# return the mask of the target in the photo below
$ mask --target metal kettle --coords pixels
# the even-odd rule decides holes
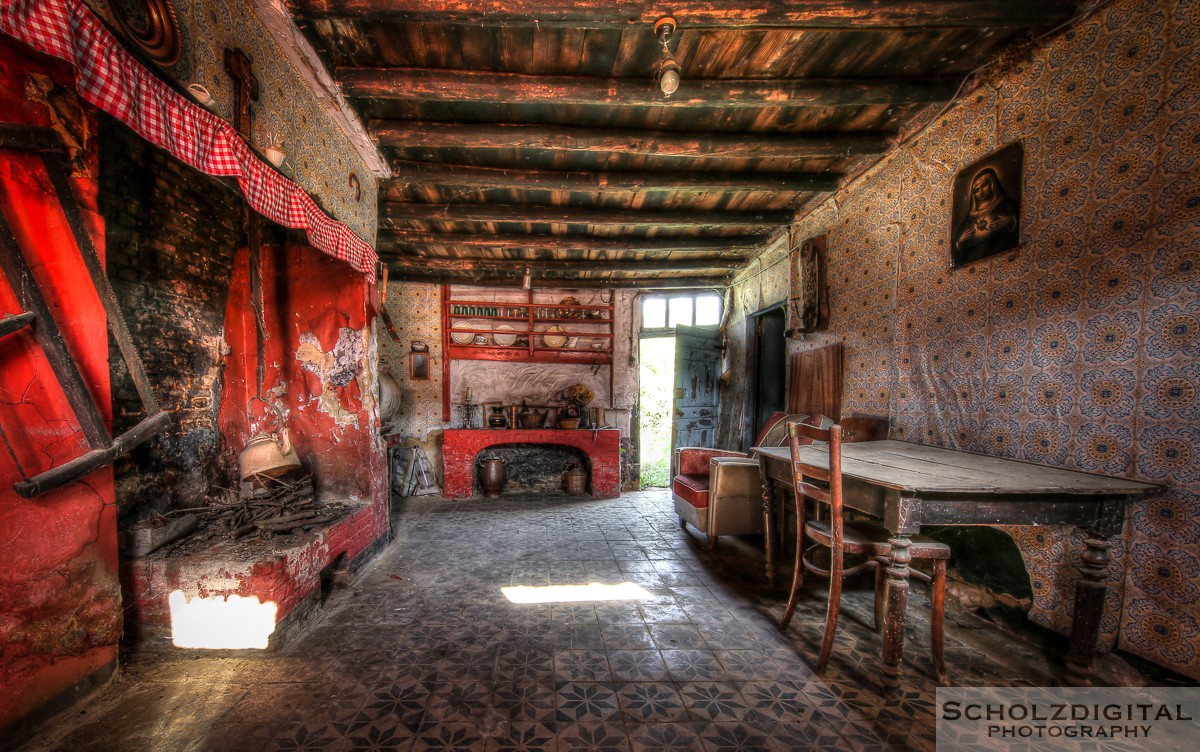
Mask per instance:
[[[281,428],[278,433],[263,433],[250,437],[238,458],[240,478],[244,481],[258,475],[278,476],[302,466],[294,447],[291,443],[286,428]]]

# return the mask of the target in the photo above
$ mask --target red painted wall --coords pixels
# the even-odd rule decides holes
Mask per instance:
[[[385,532],[388,491],[386,456],[379,438],[374,346],[371,324],[376,314],[372,301],[376,290],[346,264],[305,246],[281,248],[264,248],[261,255],[264,317],[267,335],[264,345],[265,374],[262,396],[282,409],[290,436],[302,463],[314,472],[320,498],[358,497],[385,511],[377,518]],[[236,455],[250,434],[247,405],[256,394],[256,348],[247,251],[243,248],[236,257],[226,314],[225,335],[228,348],[224,370],[224,387],[218,423],[226,447]],[[256,419],[263,415],[262,403],[251,406]]]
[[[13,449],[0,448],[0,681],[0,728],[6,727],[92,673],[114,661],[121,628],[120,591],[117,574],[116,521],[111,467],[33,499],[23,499],[11,489],[21,472],[31,477],[88,451],[74,415],[38,345],[27,329],[0,340],[0,424]],[[0,150],[0,204],[92,394],[106,420],[111,420],[106,317],[38,158]],[[104,254],[103,222],[95,210],[95,151],[89,139],[95,125],[72,95],[70,72],[65,67],[31,60],[32,53],[0,38],[0,118],[2,122],[46,126],[57,121],[84,150],[74,164],[84,172],[75,181],[96,248]],[[0,315],[21,311],[9,282],[0,275]],[[29,87],[52,88],[54,107],[28,99]]]

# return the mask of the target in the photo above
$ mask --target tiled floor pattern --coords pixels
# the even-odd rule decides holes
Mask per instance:
[[[700,535],[680,530],[666,491],[654,489],[607,500],[562,496],[530,496],[456,502],[428,499],[400,501],[394,541],[333,603],[317,626],[281,653],[249,657],[144,653],[130,657],[115,684],[26,746],[30,752],[308,750],[359,752],[391,750],[704,750],[719,751],[932,749],[934,736],[925,590],[917,584],[910,608],[905,691],[886,700],[877,690],[880,638],[868,628],[869,593],[851,593],[828,674],[817,678],[811,670],[824,603],[818,588],[805,600],[787,634],[775,628],[786,592],[762,585],[758,541],[723,540],[717,554],[706,552]],[[1041,652],[961,614],[948,620],[947,662],[958,685],[1054,682]],[[637,582],[653,596],[649,601],[514,605],[501,594],[501,586],[601,583]]]

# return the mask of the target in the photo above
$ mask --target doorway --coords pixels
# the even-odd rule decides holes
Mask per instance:
[[[639,444],[638,453],[640,484],[644,487],[669,487],[671,478],[674,381],[676,353],[676,328],[680,326],[716,327],[721,321],[722,297],[713,291],[653,294],[643,295],[636,306],[639,320],[639,408],[634,422]]]
[[[786,325],[786,312],[782,303],[751,314],[747,319],[749,366],[750,376],[746,399],[747,405],[744,429],[744,447],[751,446],[761,426],[772,413],[786,410],[786,370],[787,344],[785,335]]]
[[[672,388],[675,357],[675,337],[641,337],[639,344],[639,412],[640,484],[644,487],[666,487],[670,485],[670,469]]]

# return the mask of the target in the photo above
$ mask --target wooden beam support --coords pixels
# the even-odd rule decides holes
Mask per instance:
[[[571,76],[545,76],[466,70],[397,67],[393,68],[338,68],[335,75],[347,96],[375,100],[411,100],[427,102],[458,102],[516,104],[637,106],[673,109],[694,108],[781,108],[859,106],[941,102],[949,100],[957,90],[958,82],[927,79],[799,79],[697,80],[685,78],[669,99],[664,98],[651,79],[611,79]]]
[[[656,19],[668,13],[679,19],[681,29],[711,28],[728,29],[768,28],[857,29],[920,29],[994,27],[1054,26],[1068,19],[1075,10],[1071,0],[908,0],[889,2],[874,0],[751,0],[734,4],[700,0],[674,0],[668,4],[646,0],[628,0],[618,3],[602,0],[288,0],[294,16],[305,18],[335,18],[410,21],[452,22],[514,26],[566,27],[577,29],[617,29],[639,25],[651,26]]]
[[[840,173],[764,172],[726,173],[718,172],[603,172],[598,173],[495,168],[395,160],[392,164],[392,178],[383,182],[381,188],[385,193],[389,185],[426,184],[462,186],[478,189],[535,190],[574,192],[607,192],[656,193],[743,191],[792,192],[833,192],[838,186]]]
[[[378,250],[382,252],[399,247],[419,248],[432,247],[540,251],[545,252],[588,252],[592,251],[623,252],[719,253],[748,253],[762,250],[767,240],[767,235],[683,238],[643,238],[566,235],[498,234],[411,232],[383,229],[379,234]]]
[[[405,222],[545,223],[627,227],[636,226],[652,226],[662,228],[695,228],[728,226],[773,228],[790,223],[794,218],[793,211],[641,211],[531,205],[465,204],[441,204],[386,202],[381,206],[382,228],[391,228]]]
[[[566,289],[711,289],[724,287],[730,277],[727,273],[721,275],[653,278],[596,278],[534,276],[533,287],[550,287]],[[398,273],[393,281],[440,285],[444,284],[489,287],[522,287],[522,276],[483,276],[476,274],[438,272],[432,273],[413,270]]]
[[[694,257],[676,260],[662,259],[620,260],[601,259],[593,260],[531,260],[487,258],[478,256],[463,258],[437,258],[413,256],[398,256],[384,253],[380,257],[392,270],[402,274],[405,270],[456,271],[479,273],[509,272],[516,276],[522,276],[526,268],[535,273],[550,272],[573,273],[648,272],[692,271],[702,269],[739,269],[748,263],[746,259],[698,258]]]
[[[441,149],[514,149],[713,159],[830,159],[883,153],[891,143],[890,135],[877,132],[849,132],[778,134],[754,133],[693,133],[500,123],[460,124],[420,121],[374,121],[369,128],[380,146],[400,148]]]

